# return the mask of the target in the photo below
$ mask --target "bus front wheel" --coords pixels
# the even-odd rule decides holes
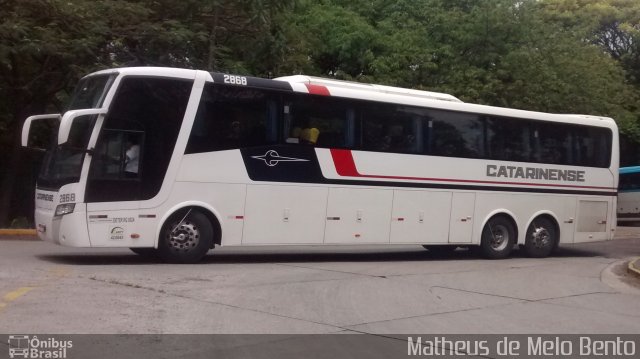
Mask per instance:
[[[158,249],[159,256],[165,261],[173,263],[195,263],[201,260],[207,253],[211,246],[213,238],[213,227],[206,215],[194,209],[190,209],[186,212],[181,212],[169,218],[164,224],[160,234]]]
[[[507,258],[510,254],[516,241],[516,231],[512,221],[502,216],[497,216],[490,219],[485,225],[482,232],[480,249],[484,257],[490,259],[502,259]]]
[[[558,232],[554,223],[549,219],[545,217],[538,217],[532,222],[527,230],[524,249],[527,256],[535,258],[540,258],[549,256],[557,245],[558,241]]]

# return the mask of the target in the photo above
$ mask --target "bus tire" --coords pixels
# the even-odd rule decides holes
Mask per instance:
[[[205,214],[195,209],[191,209],[187,212],[182,211],[170,217],[164,224],[161,230],[158,246],[158,254],[160,258],[168,262],[175,263],[195,263],[201,260],[207,253],[211,247],[213,239],[213,226]]]
[[[524,249],[527,256],[534,258],[540,258],[549,256],[557,246],[558,242],[558,231],[554,222],[546,217],[538,217],[532,221],[527,230],[526,235]]]
[[[155,258],[157,255],[157,250],[154,248],[130,247],[132,248],[129,248],[132,252],[145,258]]]
[[[488,259],[503,259],[509,257],[510,254],[516,241],[516,230],[512,221],[503,216],[494,216],[485,225],[482,232],[480,248],[482,255]]]

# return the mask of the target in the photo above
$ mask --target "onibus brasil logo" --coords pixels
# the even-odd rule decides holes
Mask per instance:
[[[9,335],[8,341],[9,347],[9,356],[11,359],[16,358],[25,358],[34,359],[47,358],[62,359],[67,358],[67,350],[73,347],[73,344],[71,340],[58,340],[54,338],[39,339],[37,336],[21,335]]]

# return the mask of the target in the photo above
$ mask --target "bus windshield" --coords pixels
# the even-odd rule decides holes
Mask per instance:
[[[94,114],[73,123],[67,143],[59,146],[56,143],[57,131],[54,131],[52,141],[53,145],[51,150],[46,153],[38,180],[38,187],[54,190],[59,189],[62,185],[79,181],[83,162],[89,140],[97,117]]]
[[[62,185],[79,181],[83,162],[89,140],[96,121],[96,115],[78,117],[72,125],[67,143],[57,146],[57,131],[52,132],[51,149],[46,153],[38,180],[38,187],[49,189],[59,189]],[[102,106],[107,92],[117,74],[109,74],[86,77],[77,84],[70,101],[67,110],[98,108]]]
[[[86,77],[80,80],[73,93],[67,110],[83,109],[98,108],[102,106],[107,92],[117,74],[106,74],[104,75],[97,75]]]

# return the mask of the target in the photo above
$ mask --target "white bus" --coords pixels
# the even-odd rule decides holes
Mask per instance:
[[[302,76],[283,77],[272,80],[185,69],[141,67],[105,70],[88,75],[79,82],[66,113],[28,117],[23,127],[23,146],[30,146],[30,125],[43,120],[59,121],[56,142],[48,151],[37,183],[35,219],[40,238],[70,247],[128,247],[140,254],[155,254],[170,262],[197,262],[214,246],[292,245],[416,244],[432,250],[476,247],[488,258],[506,258],[517,244],[531,257],[547,257],[558,244],[611,240],[614,232],[619,159],[617,126],[612,119],[592,116],[549,114],[464,103],[451,95]]]
[[[625,226],[640,226],[640,166],[620,167],[619,180],[617,214],[618,225]]]

